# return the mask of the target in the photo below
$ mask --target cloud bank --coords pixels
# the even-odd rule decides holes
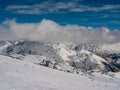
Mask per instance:
[[[49,20],[43,19],[41,22],[37,23],[18,23],[14,20],[7,20],[3,22],[4,23],[0,25],[0,39],[3,40],[24,40],[39,41],[56,42],[73,42],[88,43],[92,43],[90,42],[97,43],[106,43],[119,42],[120,40],[120,31],[118,30],[109,30],[108,28],[104,27],[95,28],[91,27],[87,27],[76,25],[67,25],[63,26],[51,20]]]

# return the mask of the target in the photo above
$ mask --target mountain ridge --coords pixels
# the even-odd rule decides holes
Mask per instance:
[[[57,43],[36,42],[32,41],[21,40],[19,41],[14,42],[4,41],[0,41],[0,53],[7,56],[14,58],[16,58],[19,60],[25,60],[25,58],[29,58],[30,56],[37,60],[37,62],[34,62],[34,60],[30,60],[34,63],[40,65],[46,66],[51,68],[60,70],[74,73],[87,72],[107,72],[117,72],[120,70],[119,59],[119,47],[118,48],[118,50],[116,49],[109,50],[110,48],[111,47],[119,46],[119,45],[120,43],[112,44],[108,44],[109,47],[108,48],[104,48],[108,45],[107,44],[103,44],[103,46],[100,48],[101,45],[95,44],[83,44],[67,43],[61,43],[57,42]],[[117,53],[118,57],[117,59],[113,59],[113,56],[110,55],[114,55]],[[111,52],[106,52],[106,50],[108,50]]]

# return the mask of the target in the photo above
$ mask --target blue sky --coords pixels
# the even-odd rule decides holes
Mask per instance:
[[[88,26],[95,27],[106,27],[112,30],[113,29],[120,29],[120,0],[0,0],[0,23],[4,22],[7,19],[16,19],[17,22],[24,23],[30,23],[39,22],[44,18],[52,20],[62,25],[71,24],[77,24],[81,26],[85,26],[90,27]]]

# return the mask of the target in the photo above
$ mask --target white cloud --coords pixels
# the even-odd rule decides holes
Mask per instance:
[[[71,11],[75,12],[79,12],[90,11],[96,11],[94,12],[102,11],[106,11],[110,10],[111,11],[112,10],[113,11],[117,9],[120,9],[120,5],[105,5],[97,7],[95,7],[91,6],[93,7],[89,6],[79,5],[79,6],[71,9]]]
[[[50,1],[46,1],[38,4],[28,5],[11,5],[6,7],[6,10],[10,11],[14,13],[25,14],[41,14],[50,13],[54,13],[69,12],[80,12],[91,11],[95,12],[102,11],[115,11],[120,9],[120,5],[119,4],[117,5],[107,5],[97,6],[99,7],[95,6],[91,6],[83,5],[77,2],[77,1],[61,2],[57,2],[57,3]]]
[[[9,40],[10,39],[11,40],[12,39],[12,35],[10,31],[9,32],[7,28],[6,30],[6,26],[5,29],[3,25],[0,25],[0,40]]]
[[[50,20],[43,19],[41,22],[37,23],[18,23],[14,20],[6,20],[4,23],[4,25],[1,25],[1,27],[2,31],[7,30],[8,32],[4,34],[1,33],[1,31],[0,29],[1,36],[0,38],[2,39],[7,38],[5,39],[11,38],[11,40],[18,40],[22,39],[36,41],[45,41],[54,42],[61,41],[65,42],[69,41],[76,42],[86,43],[93,42],[99,43],[108,42],[116,42],[120,41],[120,31],[118,30],[114,30],[112,31],[107,28],[103,27],[99,28],[87,27],[76,25],[68,25],[62,26],[55,22]]]

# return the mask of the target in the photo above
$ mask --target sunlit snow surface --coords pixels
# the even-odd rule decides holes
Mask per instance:
[[[27,62],[14,59],[6,56],[0,55],[0,90],[120,90],[120,79],[119,77],[115,77],[118,76],[120,76],[120,74],[118,74],[118,72],[114,78],[113,76],[113,78],[107,75],[95,74],[95,76],[91,76],[79,75],[65,72],[56,70],[55,69],[51,69],[47,67],[42,66],[34,64],[30,62]]]

